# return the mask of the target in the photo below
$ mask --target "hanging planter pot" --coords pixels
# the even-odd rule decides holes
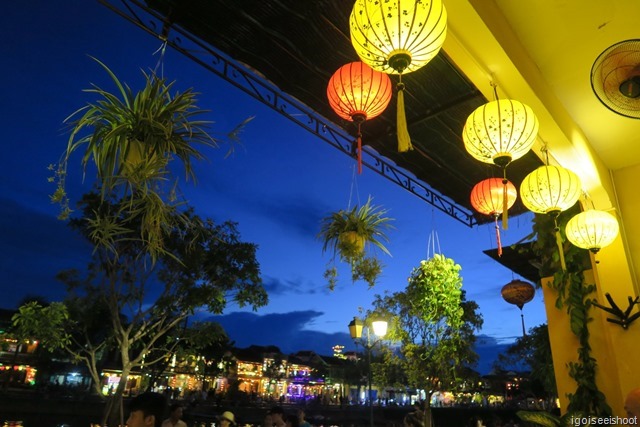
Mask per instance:
[[[365,237],[359,234],[355,231],[347,231],[339,234],[339,249],[341,253],[348,254],[353,254],[354,256],[363,255],[366,241]]]
[[[333,256],[325,275],[329,282],[329,287],[334,288],[336,281],[337,271],[334,264],[336,258],[350,265],[353,281],[362,280],[373,286],[381,271],[381,264],[375,256],[368,254],[367,250],[377,248],[390,256],[390,253],[384,244],[389,241],[386,232],[391,226],[392,219],[386,216],[387,211],[377,206],[371,204],[371,197],[364,205],[345,210],[340,210],[329,215],[322,220],[321,230],[318,237],[323,240],[323,252],[331,250]]]

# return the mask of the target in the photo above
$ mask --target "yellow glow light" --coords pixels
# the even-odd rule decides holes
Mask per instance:
[[[493,164],[503,167],[512,161],[524,156],[532,147],[537,136],[539,125],[538,120],[531,108],[516,100],[502,99],[487,103],[477,108],[468,118],[464,127],[462,135],[465,147],[470,155],[481,162]]]
[[[547,214],[557,214],[562,211],[566,210],[573,206],[581,195],[581,184],[577,175],[570,170],[557,166],[541,166],[532,172],[523,179],[520,188],[520,193],[521,199],[526,208],[536,213]]]
[[[569,220],[566,226],[566,236],[571,243],[576,246],[597,253],[600,249],[609,245],[614,241],[618,234],[619,230],[619,225],[617,219],[612,215],[604,211],[594,210],[589,210],[580,213]]]
[[[414,1],[389,0],[384,2],[375,0],[356,0],[350,16],[350,30],[352,43],[360,59],[376,70],[391,74],[405,74],[416,70],[428,63],[439,51],[446,37],[447,23],[447,14],[442,0],[435,0],[418,2]]]

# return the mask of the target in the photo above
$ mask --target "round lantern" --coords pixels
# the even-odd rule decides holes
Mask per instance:
[[[469,116],[464,127],[462,136],[465,147],[470,155],[481,162],[495,164],[504,169],[510,162],[524,156],[531,148],[535,141],[539,126],[537,118],[530,107],[518,101],[506,99],[500,99],[480,106]]]
[[[570,170],[557,166],[541,166],[532,172],[524,178],[520,186],[520,196],[525,207],[535,213],[550,214],[557,217],[560,212],[568,209],[574,205],[581,195],[581,184],[577,175]]]
[[[535,294],[535,288],[530,283],[515,279],[501,288],[501,295],[506,302],[516,305],[521,310],[521,316],[523,336],[526,335],[524,320],[524,316],[522,310],[524,305],[532,300]]]
[[[567,238],[572,244],[578,247],[589,250],[595,254],[602,248],[611,244],[617,236],[619,231],[619,225],[617,219],[612,215],[607,212],[596,210],[588,210],[578,214],[569,220],[565,229]]]
[[[358,172],[362,172],[361,147],[361,134],[360,127],[363,122],[379,115],[385,110],[391,98],[392,92],[392,87],[390,79],[386,74],[374,70],[363,62],[352,62],[341,67],[332,75],[327,88],[327,96],[331,107],[341,118],[357,123],[357,142]]]
[[[401,79],[402,74],[412,72],[427,64],[440,50],[445,40],[447,27],[447,15],[442,0],[415,1],[389,0],[356,0],[350,16],[350,32],[352,44],[361,60],[377,70],[390,74],[396,74],[400,76],[398,84],[397,121],[398,151],[402,152],[412,149],[404,109],[404,85]]]
[[[507,209],[513,206],[517,197],[517,192],[515,187],[508,179],[506,182],[500,178],[489,178],[477,183],[473,188],[471,193],[470,202],[474,209],[483,214],[496,216],[502,213],[504,209],[503,197],[506,190],[507,196]]]
[[[382,1],[376,0],[356,0],[350,16],[350,33],[352,43],[359,57],[373,68],[389,74],[399,74],[412,72],[427,64],[440,50],[446,37],[447,23],[447,15],[442,0],[419,1],[395,0]]]
[[[506,211],[514,204],[517,197],[517,192],[514,185],[506,179],[490,178],[477,183],[472,189],[470,199],[471,204],[475,210],[483,214],[494,216],[497,244],[498,256],[502,256],[502,249],[500,233],[500,229],[498,225],[498,216],[503,212],[503,227],[507,229]]]
[[[557,217],[559,213],[572,207],[580,197],[581,191],[581,184],[577,175],[570,170],[557,166],[541,166],[524,178],[520,187],[520,193],[521,199],[526,208],[536,213],[551,215],[554,219],[556,240],[562,270],[566,270],[562,238],[557,223]]]

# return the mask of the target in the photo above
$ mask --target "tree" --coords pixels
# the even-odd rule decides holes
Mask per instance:
[[[408,285],[404,291],[383,296],[377,295],[374,304],[374,313],[390,319],[389,329],[386,337],[389,341],[399,343],[398,351],[389,352],[389,357],[396,357],[403,366],[409,386],[426,390],[428,395],[425,412],[424,425],[431,425],[431,415],[428,403],[433,392],[443,387],[447,388],[454,385],[464,367],[473,365],[478,359],[473,349],[475,338],[474,332],[482,326],[482,318],[477,312],[478,305],[474,302],[465,300],[465,293],[461,290],[462,280],[459,274],[461,267],[451,259],[437,253],[429,260],[421,261],[420,266],[412,271]]]
[[[64,304],[56,302],[45,308],[36,303],[22,307],[14,322],[17,327],[41,338],[44,348],[63,348],[77,361],[85,363],[93,378],[96,392],[100,393],[100,359],[103,352],[112,348],[117,349],[122,371],[121,379],[112,401],[115,408],[125,388],[128,376],[133,369],[161,362],[177,349],[182,337],[179,327],[186,318],[202,307],[213,313],[221,313],[229,301],[256,308],[266,303],[267,297],[260,281],[258,264],[255,258],[255,245],[241,242],[234,223],[215,224],[209,220],[204,221],[189,211],[184,215],[188,222],[175,222],[185,226],[173,229],[163,238],[169,254],[162,254],[154,265],[139,256],[140,241],[117,243],[118,263],[114,262],[108,257],[109,251],[96,249],[85,274],[72,270],[60,273],[59,278],[68,286],[68,297]],[[107,208],[97,194],[85,196],[85,214],[90,214],[96,207]],[[78,228],[89,238],[85,218],[71,220],[74,227]]]
[[[539,383],[545,395],[549,398],[555,398],[557,395],[557,390],[550,343],[547,324],[543,324],[530,329],[528,334],[522,337],[517,338],[515,343],[506,349],[506,351],[498,356],[495,367],[499,369],[509,370],[516,366],[526,365],[531,369],[530,380]]]
[[[67,191],[68,168],[75,152],[82,152],[81,165],[84,172],[95,171],[96,192],[85,195],[81,200],[82,216],[70,219],[71,226],[89,240],[93,248],[92,259],[83,275],[77,271],[62,272],[59,277],[68,286],[69,298],[64,305],[54,306],[62,313],[55,319],[47,319],[43,307],[33,303],[14,319],[18,328],[32,329],[34,335],[47,334],[50,348],[63,348],[77,360],[86,364],[98,386],[98,361],[101,353],[111,348],[117,349],[122,369],[121,381],[108,405],[103,424],[122,425],[121,398],[130,370],[162,360],[148,360],[145,356],[157,350],[165,353],[173,351],[177,341],[166,339],[170,332],[197,309],[204,308],[213,313],[221,313],[229,301],[255,308],[267,304],[267,295],[261,283],[259,266],[255,258],[256,245],[241,242],[235,223],[215,224],[211,219],[201,219],[182,200],[175,171],[183,171],[187,179],[197,180],[191,163],[205,157],[198,147],[218,148],[220,142],[207,132],[210,122],[199,119],[206,112],[197,106],[195,93],[192,89],[172,94],[173,83],[153,74],[144,73],[144,87],[135,93],[126,83],[121,82],[107,66],[96,60],[111,78],[117,89],[112,93],[95,85],[85,91],[98,97],[64,120],[71,126],[71,135],[58,166],[50,166],[55,175],[50,179],[58,185],[51,199],[61,205],[61,219],[66,220],[73,216]],[[106,329],[94,328],[96,314],[89,307],[106,307]],[[247,120],[227,136],[232,143]]]

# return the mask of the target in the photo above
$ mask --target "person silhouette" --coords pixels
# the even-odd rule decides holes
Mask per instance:
[[[637,388],[630,391],[627,396],[625,400],[624,406],[628,417],[636,417],[636,424],[638,419],[640,419],[640,388]]]

